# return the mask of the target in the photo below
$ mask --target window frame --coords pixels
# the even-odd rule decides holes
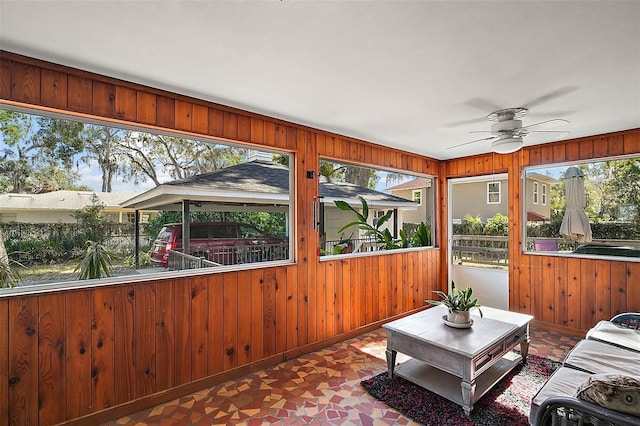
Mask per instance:
[[[640,159],[640,153],[606,157],[600,157],[567,162],[540,164],[522,167],[521,180],[521,186],[523,193],[521,198],[522,216],[521,220],[522,224],[522,233],[523,237],[520,249],[522,254],[538,256],[552,256],[572,258],[599,259],[610,261],[616,261],[640,263],[640,257],[608,255],[596,254],[576,253],[569,251],[536,251],[533,249],[527,249],[528,240],[535,238],[529,236],[527,230],[527,187],[526,183],[527,179],[527,172],[539,173],[545,169],[562,168],[567,168],[571,166],[577,166],[586,164],[601,163],[612,161],[634,159]],[[550,200],[546,203],[550,205]],[[551,194],[549,190],[548,196]]]
[[[413,247],[365,252],[333,254],[324,254],[318,257],[320,262],[330,261],[344,258],[377,256],[414,251],[434,249],[438,247],[438,241],[437,234],[438,230],[436,220],[438,207],[436,203],[438,190],[437,185],[437,176],[417,172],[410,170],[403,170],[388,168],[379,165],[369,164],[364,164],[351,161],[347,161],[337,158],[333,158],[320,155],[318,159],[319,163],[323,161],[366,168],[391,173],[399,173],[417,178],[422,177],[431,179],[433,199],[432,201],[433,211],[431,216],[426,216],[424,219],[425,224],[429,224],[431,228],[431,240],[432,244],[428,246]],[[369,218],[376,218],[384,208],[373,207],[369,206],[370,211],[374,211]],[[314,207],[317,215],[321,215],[325,208],[320,208],[320,202]],[[327,199],[323,197],[323,203],[329,202],[333,203],[333,199]],[[315,229],[320,235],[321,229],[320,223]],[[318,242],[322,246],[322,237],[319,235]],[[384,225],[389,227],[389,224]]]
[[[487,205],[496,205],[501,204],[501,182],[499,181],[490,181],[488,182],[487,183]],[[491,201],[491,195],[495,195],[496,193],[498,196],[498,201]],[[497,185],[497,191],[492,192],[490,191],[491,185]]]
[[[541,187],[541,205],[546,206],[547,204],[547,186],[546,184],[542,184]]]
[[[289,202],[287,213],[288,251],[289,259],[231,265],[225,265],[214,268],[187,269],[174,271],[170,270],[145,274],[136,274],[85,280],[55,281],[39,284],[32,284],[0,289],[0,298],[7,296],[39,294],[45,292],[130,283],[131,284],[153,281],[223,273],[244,270],[271,268],[276,266],[296,264],[298,258],[297,243],[297,217],[295,213],[295,206],[297,197],[296,188],[296,152],[261,145],[232,140],[221,139],[205,135],[188,133],[175,129],[163,129],[138,123],[100,118],[89,117],[71,112],[61,112],[2,103],[0,109],[26,114],[80,122],[87,124],[151,133],[205,143],[210,143],[245,149],[249,149],[289,156]]]
[[[412,199],[415,203],[416,201],[416,195],[418,195],[417,200],[417,204],[418,206],[422,206],[422,190],[412,190]]]
[[[534,205],[538,205],[539,203],[539,185],[537,181],[534,181],[532,187],[532,201]]]

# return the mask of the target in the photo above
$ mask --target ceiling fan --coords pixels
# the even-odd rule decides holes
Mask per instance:
[[[535,134],[547,137],[553,139],[558,139],[566,136],[571,132],[567,131],[544,130],[569,123],[569,121],[562,119],[553,119],[533,124],[526,126],[522,126],[522,118],[528,113],[528,109],[523,107],[513,108],[502,109],[489,114],[486,118],[494,123],[489,131],[473,131],[469,133],[489,133],[491,136],[478,139],[449,147],[446,149],[451,149],[483,141],[491,141],[491,150],[496,153],[504,154],[514,152],[518,150],[524,146],[523,138],[531,134]]]

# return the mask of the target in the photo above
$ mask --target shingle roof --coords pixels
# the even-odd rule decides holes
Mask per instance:
[[[414,189],[427,187],[427,188],[432,186],[432,179],[424,177],[419,177],[412,180],[392,187],[386,190],[390,191],[409,189]]]
[[[216,202],[222,200],[227,202],[267,204],[271,203],[288,204],[289,182],[289,167],[271,161],[255,160],[212,172],[197,175],[187,178],[166,183],[143,193],[124,203],[125,206],[152,208],[166,207],[170,203],[174,204],[183,199],[194,201]],[[367,201],[381,203],[385,205],[399,205],[403,204],[408,207],[414,204],[412,201],[386,193],[343,182],[331,182],[321,176],[320,183],[320,195],[330,200],[336,199],[356,200],[359,195],[364,197]]]
[[[18,194],[12,193],[0,194],[0,210],[51,210],[76,211],[81,209],[86,206],[91,204],[91,199],[94,192],[88,191],[80,191],[62,190],[38,194]],[[123,208],[119,205],[136,194],[131,193],[105,193],[97,192],[96,194],[101,202],[109,209],[118,209]]]

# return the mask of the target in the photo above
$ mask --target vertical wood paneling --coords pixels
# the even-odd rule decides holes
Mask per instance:
[[[225,370],[233,368],[238,365],[238,288],[237,272],[224,274],[223,280],[224,320],[223,324],[224,354],[224,359],[223,366]],[[247,300],[242,300],[243,307]]]
[[[175,357],[175,384],[184,384],[190,382],[192,374],[191,367],[191,353],[189,348],[192,348],[191,321],[191,289],[190,280],[183,278],[176,281],[174,287],[175,313],[175,342],[176,346]]]
[[[611,314],[612,316],[617,314],[630,311],[627,306],[628,293],[627,292],[627,267],[626,263],[620,262],[611,262]]]
[[[155,377],[156,375],[155,352],[155,293],[153,284],[144,283],[136,285],[134,334],[136,342],[135,352],[136,378],[136,396],[137,398],[154,393],[156,389]]]
[[[223,112],[217,109],[213,108],[209,108],[208,113],[208,119],[209,123],[208,130],[209,135],[218,137],[222,137],[224,135],[223,126],[224,120],[224,116]]]
[[[209,286],[206,283],[206,278],[202,276],[198,276],[191,280],[191,328],[190,332],[191,338],[191,346],[188,351],[191,353],[191,380],[196,380],[208,376],[208,352],[211,348],[208,340],[209,334],[208,330],[209,326],[208,321],[209,302],[210,298],[208,290]]]
[[[92,326],[92,367],[92,408],[94,412],[114,405],[114,378],[115,374],[114,365],[115,354],[114,339],[115,335],[114,302],[115,292],[113,288],[104,287],[93,290],[92,313],[93,317]]]
[[[67,75],[61,72],[44,69],[41,72],[42,83],[41,84],[41,100],[44,105],[50,106],[55,108],[64,109],[67,107]]]
[[[39,105],[41,102],[40,94],[41,90],[40,69],[34,66],[29,65],[13,61],[11,65],[11,91],[10,98],[17,101]]]
[[[3,99],[10,99],[12,90],[12,72],[11,61],[3,57],[0,57],[0,74],[3,78],[0,78],[0,97]]]
[[[251,139],[251,118],[243,114],[237,114],[237,128],[238,132],[237,135],[237,139],[244,142],[249,142]]]
[[[224,111],[223,116],[223,137],[231,139],[238,139],[238,118],[237,114]]]
[[[174,281],[170,280],[156,284],[155,312],[156,310],[156,332],[155,339],[157,370],[156,379],[156,383],[158,391],[165,390],[175,386],[176,382],[175,363],[176,344],[175,335],[175,304]]]
[[[92,85],[92,113],[105,117],[115,117],[115,100],[116,94],[114,85],[95,81]]]
[[[116,86],[115,113],[116,118],[124,120],[135,121],[137,120],[137,105],[138,97],[136,91],[132,89],[120,86]]]
[[[287,317],[287,309],[289,304],[288,300],[287,283],[288,279],[287,278],[288,272],[291,268],[283,267],[285,268],[276,268],[275,278],[276,316],[275,320],[276,342],[276,353],[283,353],[287,348],[287,332],[288,328]]]
[[[285,324],[286,330],[286,349],[289,350],[293,349],[298,346],[298,330],[299,324],[297,323],[298,313],[298,303],[297,268],[295,269],[288,269],[287,275],[286,290],[287,297],[286,306],[286,320]]]
[[[237,290],[238,302],[244,308],[238,309],[237,316],[237,361],[238,365],[244,365],[251,362],[251,355],[252,307],[252,292],[251,271],[240,271],[237,275]]]
[[[326,295],[326,333],[327,337],[331,337],[337,335],[336,322],[336,285],[335,262],[324,262],[319,265],[324,268],[324,272],[323,276],[325,281]]]
[[[178,100],[175,103],[175,128],[179,130],[192,131],[192,117],[193,107],[192,103],[184,101]]]
[[[343,278],[344,274],[343,272],[345,261],[342,259],[331,263],[334,267],[334,292],[335,296],[334,298],[335,326],[336,334],[342,333],[345,329],[344,321],[345,311],[343,300],[344,300],[344,289],[345,283]]]
[[[611,262],[602,260],[595,261],[595,265],[596,311],[596,318],[611,318],[611,301],[612,297],[611,278]]]
[[[555,267],[555,258],[549,256],[547,257],[541,258],[541,268],[543,269],[542,276],[543,278],[539,285],[542,289],[541,311],[542,316],[538,318],[547,323],[554,323],[555,319],[556,284],[555,279],[557,271]]]
[[[268,357],[277,354],[276,347],[276,268],[269,268],[264,270],[264,282],[262,286],[262,312],[263,346],[262,345],[263,356]]]
[[[64,318],[65,308],[65,298],[63,293],[40,296],[38,309],[40,313],[38,328],[38,389],[39,425],[51,425],[59,423],[66,419],[66,392],[65,379],[66,375],[65,360],[65,323],[59,319]]]
[[[9,341],[9,404],[10,424],[21,425],[38,424],[39,417],[38,412],[38,319],[39,315],[38,308],[38,299],[34,297],[19,297],[9,300],[9,333],[11,337]]]
[[[581,305],[581,300],[580,259],[569,259],[568,262],[567,272],[568,286],[568,293],[567,297],[568,301],[568,319],[567,323],[569,327],[580,328],[581,326],[582,310],[588,308]]]
[[[209,329],[208,368],[209,376],[223,371],[224,345],[223,329],[222,324],[224,324],[224,287],[222,275],[218,274],[208,278],[209,286]]]
[[[251,271],[250,286],[251,295],[250,324],[251,333],[250,334],[250,358],[252,362],[263,358],[264,344],[264,325],[265,321],[264,308],[264,290],[265,282],[263,269],[256,269]]]
[[[133,400],[135,398],[136,376],[135,354],[136,338],[134,334],[134,310],[136,287],[131,285],[129,286],[120,286],[115,289],[114,303],[115,339],[115,370],[119,373],[115,376],[114,389],[115,403],[118,404]]]
[[[319,264],[316,268],[317,274],[317,280],[315,297],[317,308],[317,339],[320,340],[327,338],[327,300],[329,296],[327,293],[327,281],[325,276],[326,272],[326,264]]]
[[[157,123],[156,114],[157,109],[156,100],[156,96],[157,95],[140,91],[137,91],[136,94],[137,95],[136,104],[137,111],[136,115],[137,121],[141,122],[141,123],[154,125]]]
[[[67,105],[70,110],[83,113],[92,113],[93,97],[93,83],[90,79],[73,76],[69,76],[68,81],[68,94]]]
[[[175,128],[175,105],[176,101],[168,97],[162,96],[156,96],[156,124],[163,127],[170,128]]]
[[[556,272],[555,281],[555,315],[553,323],[565,326],[568,326],[568,300],[567,263],[567,259],[559,257],[555,259],[555,268]]]
[[[208,134],[209,129],[208,127],[209,109],[205,106],[194,104],[192,107],[192,117],[191,121],[192,127],[192,131],[203,134]]]
[[[596,295],[595,272],[595,263],[593,260],[580,260],[580,278],[581,282],[580,295],[580,302],[582,306],[581,313],[581,322],[580,328],[587,330],[596,323],[596,315],[597,311],[596,306]]]
[[[91,293],[87,291],[74,291],[66,294],[66,306],[70,308],[65,310],[64,322],[66,326],[65,354],[67,367],[65,381],[67,391],[66,395],[67,419],[73,419],[90,413],[92,408],[92,382],[86,378],[91,378],[92,368],[92,322],[87,319],[93,319]]]

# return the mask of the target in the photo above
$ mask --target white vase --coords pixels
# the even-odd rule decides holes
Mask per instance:
[[[447,315],[447,320],[450,322],[460,324],[469,324],[470,322],[470,311],[462,311],[454,310],[453,312],[449,312]]]

